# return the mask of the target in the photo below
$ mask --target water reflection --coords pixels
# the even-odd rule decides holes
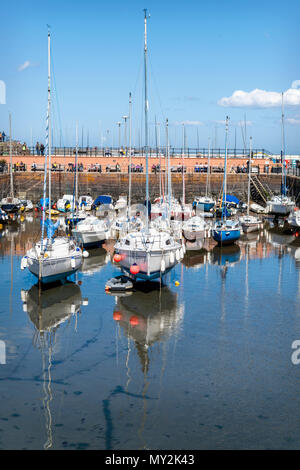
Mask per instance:
[[[182,264],[189,268],[198,268],[205,264],[207,264],[206,263],[208,259],[208,251],[204,248],[200,250],[190,251],[186,251],[185,255],[182,261]]]
[[[88,301],[82,298],[80,287],[76,284],[72,282],[68,282],[65,284],[53,285],[40,291],[37,284],[32,286],[28,291],[24,290],[21,291],[21,297],[23,304],[23,309],[27,314],[39,333],[51,332],[53,334],[59,325],[67,320],[71,315],[79,313],[82,305],[87,305]]]
[[[232,245],[222,247],[216,246],[211,250],[210,255],[210,262],[219,266],[232,266],[236,263],[240,261],[241,257],[241,250],[239,245],[234,244]]]
[[[110,256],[108,252],[102,247],[100,248],[95,248],[89,249],[89,257],[87,258],[83,258],[83,262],[80,271],[86,274],[91,275],[101,270],[101,268],[107,264],[110,260]]]
[[[74,314],[77,320],[77,315],[81,310],[81,306],[88,305],[88,300],[82,298],[80,287],[76,283],[68,282],[63,285],[48,286],[41,291],[37,284],[32,286],[28,291],[21,289],[21,297],[23,304],[23,311],[26,312],[29,318],[34,325],[36,330],[33,339],[34,346],[41,351],[42,365],[43,389],[43,406],[47,439],[44,445],[44,449],[50,449],[53,445],[52,419],[51,404],[53,397],[51,371],[53,359],[53,349],[55,345],[55,334],[60,325],[68,320]],[[75,322],[75,330],[77,326],[77,321]]]
[[[153,283],[138,286],[136,291],[131,296],[116,296],[116,302],[113,315],[114,320],[117,322],[125,337],[132,340],[139,356],[142,372],[147,374],[149,370],[149,356],[148,352],[149,348],[153,343],[165,341],[169,336],[177,333],[182,322],[184,313],[183,305],[178,305],[177,300],[177,294],[173,292],[166,286],[160,287],[160,283]]]
[[[118,341],[121,336],[125,337],[127,344],[127,351],[125,363],[126,373],[126,387],[117,387],[103,402],[103,410],[106,421],[106,448],[111,450],[113,438],[113,421],[111,413],[111,399],[119,394],[133,395],[129,392],[129,386],[135,376],[131,368],[131,357],[135,348],[143,376],[143,386],[141,395],[134,395],[143,399],[143,411],[141,421],[137,432],[143,449],[149,449],[143,435],[147,416],[147,403],[150,398],[147,393],[150,385],[150,352],[156,342],[165,345],[170,338],[178,336],[184,315],[184,305],[178,303],[178,294],[173,292],[166,286],[162,286],[158,283],[151,282],[139,284],[131,295],[116,295],[113,316],[117,328],[116,333],[116,346],[118,352]],[[166,351],[163,355],[162,375],[165,369],[167,360]],[[155,355],[151,353],[151,360],[155,361]],[[159,361],[162,354],[158,354]]]

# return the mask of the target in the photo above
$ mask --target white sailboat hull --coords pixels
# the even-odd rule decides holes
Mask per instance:
[[[146,280],[144,279],[154,279],[162,275],[163,275],[171,269],[178,263],[179,259],[176,261],[176,251],[172,250],[168,252],[164,251],[153,251],[149,252],[145,251],[131,251],[119,249],[118,252],[123,258],[120,264],[121,269],[129,274],[130,274],[130,268],[133,264],[137,264],[140,269],[139,273],[134,277]],[[165,267],[163,272],[161,271],[162,261],[164,259]],[[179,254],[180,245],[178,248],[178,252]]]
[[[278,200],[272,200],[267,202],[267,212],[272,214],[285,216],[289,214],[293,210],[295,206],[294,202],[290,201],[280,201],[278,197]]]
[[[41,255],[41,246],[40,242],[30,249],[22,259],[21,264],[21,269],[28,268],[30,272],[44,283],[48,283],[63,279],[76,272],[82,264],[82,252],[73,242],[63,237],[58,237],[53,240],[53,243],[46,248],[44,255]]]
[[[77,230],[73,230],[72,233],[77,243],[81,245],[85,245],[100,244],[100,243],[105,241],[108,237],[108,231],[102,231],[98,232],[94,231],[90,231],[82,232]]]
[[[174,241],[168,232],[159,232],[155,229],[151,229],[149,234],[137,232],[130,233],[123,239],[116,243],[115,248],[117,254],[121,255],[119,265],[123,271],[136,279],[151,280],[159,277],[165,274],[177,264],[184,257],[183,249],[179,243]],[[135,273],[130,272],[134,264],[139,271]]]

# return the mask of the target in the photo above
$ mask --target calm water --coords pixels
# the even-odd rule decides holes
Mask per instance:
[[[119,271],[110,262],[113,244],[94,250],[72,282],[43,291],[40,303],[34,277],[26,270],[20,271],[21,256],[38,236],[40,223],[31,216],[24,221],[4,229],[0,240],[1,274],[0,338],[6,348],[6,364],[0,364],[0,449],[291,449],[300,448],[300,365],[293,365],[291,343],[300,338],[300,243],[292,237],[264,231],[240,240],[237,246],[221,251],[211,243],[200,251],[188,251],[182,263],[169,274],[163,286],[154,283],[127,296],[114,296],[104,293],[104,282]]]

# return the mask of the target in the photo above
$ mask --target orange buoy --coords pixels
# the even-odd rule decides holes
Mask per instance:
[[[133,315],[132,317],[131,315],[130,322],[131,326],[137,326],[139,324],[139,320],[138,317]]]
[[[130,268],[130,273],[134,275],[138,274],[140,270],[139,266],[137,264],[133,264]]]
[[[120,311],[114,311],[113,314],[113,319],[116,321],[120,321],[122,319],[122,315]]]
[[[114,261],[116,262],[120,262],[122,258],[123,257],[119,254],[115,254],[113,258]]]

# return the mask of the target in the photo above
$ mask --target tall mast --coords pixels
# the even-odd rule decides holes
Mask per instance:
[[[144,99],[145,123],[145,148],[146,170],[146,206],[147,210],[146,225],[146,233],[148,233],[149,229],[148,210],[149,212],[149,186],[148,163],[148,107],[147,84],[147,15],[147,9],[144,9],[144,78],[145,82]]]
[[[283,102],[284,94],[282,91],[282,105],[281,122],[282,126],[281,127],[281,147],[282,145],[281,151],[282,171],[282,186],[281,193],[282,195],[286,195],[286,178],[285,159],[285,144],[284,125],[284,106]]]
[[[249,216],[250,198],[250,193],[251,175],[251,168],[252,150],[252,137],[250,137],[250,145],[249,143],[250,148],[249,157],[248,174],[248,200],[247,211],[247,215]]]
[[[168,119],[166,119],[166,134],[167,154],[167,182],[168,202],[168,207],[169,215],[170,217],[171,205],[171,187],[170,168],[170,155],[169,140],[169,136]]]
[[[206,197],[208,197],[209,189],[210,170],[210,137],[208,140],[208,165],[207,170],[206,187]]]
[[[73,201],[73,206],[75,206],[76,202],[77,200],[78,202],[78,123],[76,123],[76,142],[75,161],[75,201]]]
[[[13,171],[12,160],[12,139],[11,120],[11,112],[9,115],[9,130],[10,136],[9,145],[10,163],[10,195],[13,199],[14,196],[13,183],[13,174],[12,169]]]
[[[49,213],[48,217],[50,221],[51,218],[51,112],[51,61],[50,63],[51,58],[50,37],[50,31],[48,28],[48,152],[49,160],[48,164],[49,172]]]
[[[161,199],[162,193],[161,174],[161,157],[159,149],[160,147],[159,125],[159,123],[158,122],[157,124],[156,115],[155,118],[155,133],[156,151],[157,158],[159,153],[159,169],[160,167],[159,175],[159,196]]]
[[[132,118],[131,120],[132,114],[132,102],[131,91],[129,94],[129,187],[128,206],[128,216],[130,215],[131,199],[131,175],[132,171],[131,167],[132,161],[132,154],[131,156],[132,150],[131,151],[132,141]]]
[[[225,152],[224,171],[224,179],[223,196],[223,200],[224,202],[222,212],[222,217],[223,219],[225,214],[225,220],[226,218],[226,208],[227,188],[227,144],[228,128],[228,124],[229,118],[230,117],[226,116],[225,135]]]
[[[184,164],[185,146],[185,141],[186,137],[185,132],[185,127],[183,122],[183,147],[182,164],[182,190],[183,194],[182,201],[183,206],[185,206],[185,181],[184,168]]]

